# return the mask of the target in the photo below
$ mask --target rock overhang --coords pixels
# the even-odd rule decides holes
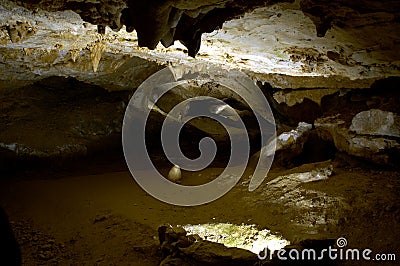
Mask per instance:
[[[1,4],[2,20],[1,42],[2,58],[2,87],[25,85],[39,79],[54,75],[70,76],[114,90],[134,88],[150,75],[168,64],[181,64],[205,66],[210,63],[221,67],[240,69],[257,81],[266,82],[277,88],[369,88],[376,80],[392,76],[399,76],[400,57],[396,52],[400,45],[397,1],[357,1],[351,4],[339,0],[318,2],[308,1],[189,1],[166,1],[162,5],[155,1],[145,2],[133,1],[53,1],[51,6],[42,1],[15,2],[3,0]],[[145,19],[138,19],[132,26],[132,14],[128,16],[129,7],[141,12]],[[321,24],[324,20],[329,27],[321,32]],[[194,60],[188,55],[197,56]],[[156,31],[147,29],[152,26]],[[153,49],[141,48],[147,46]]]

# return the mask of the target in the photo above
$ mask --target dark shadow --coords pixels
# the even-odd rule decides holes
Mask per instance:
[[[3,265],[12,266],[17,265],[21,265],[21,254],[19,245],[16,240],[13,233],[12,229],[6,214],[4,210],[0,206],[0,264]]]

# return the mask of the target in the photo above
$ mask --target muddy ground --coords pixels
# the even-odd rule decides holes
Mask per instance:
[[[303,240],[347,238],[348,248],[371,249],[373,253],[394,254],[399,258],[400,212],[399,190],[400,186],[400,172],[361,161],[339,152],[331,145],[318,141],[309,141],[300,157],[294,158],[290,149],[276,155],[276,161],[263,184],[253,192],[248,192],[248,182],[253,170],[250,166],[234,189],[216,201],[196,207],[179,207],[160,202],[140,188],[129,172],[122,154],[120,128],[127,93],[109,93],[94,86],[88,86],[72,79],[54,78],[20,90],[4,92],[0,97],[2,123],[0,134],[5,144],[1,147],[6,160],[0,162],[0,172],[0,206],[7,212],[17,239],[21,247],[23,265],[159,265],[161,258],[157,229],[163,224],[178,225],[214,223],[254,224],[260,229],[268,229],[295,244]],[[394,111],[399,106],[392,90],[382,90],[382,99],[370,106],[365,103],[370,97],[347,94],[341,98],[337,94],[323,99],[323,110],[327,115],[334,114],[339,110],[350,118],[360,111],[375,108]],[[200,173],[183,172],[183,185],[195,185],[210,181],[222,172],[224,164],[218,161]],[[305,183],[289,178],[290,174],[309,172],[328,165],[333,165],[333,173],[328,179]],[[156,158],[157,169],[166,176],[171,166],[166,160]],[[364,261],[339,261],[338,264],[359,265],[369,265]],[[12,153],[13,143],[21,144],[15,152],[23,153],[18,158]],[[64,150],[65,143],[71,143],[69,147],[82,148],[82,155],[74,149]],[[373,261],[373,265],[397,265],[393,261],[379,262]],[[284,113],[293,114],[299,110],[286,108]],[[306,104],[302,110],[310,110]],[[308,117],[311,122],[316,118]]]
[[[275,166],[271,170],[262,186],[252,193],[247,190],[247,181],[250,168],[232,191],[212,203],[196,207],[179,207],[166,204],[155,199],[140,188],[131,176],[122,158],[115,160],[86,162],[79,167],[55,171],[40,170],[24,172],[2,178],[0,185],[0,204],[8,214],[17,239],[21,246],[23,265],[159,265],[160,257],[157,229],[162,224],[178,225],[211,223],[256,224],[259,229],[267,228],[281,235],[293,244],[305,239],[336,239],[344,236],[348,242],[348,247],[373,249],[373,253],[398,253],[400,210],[399,205],[400,172],[377,168],[352,159],[338,153],[333,161],[334,173],[329,179],[292,186],[283,184],[281,189],[271,189],[265,184],[269,181],[286,174],[310,171],[316,168],[317,164],[307,164],[289,170]],[[203,172],[202,176],[214,177],[222,170],[218,168],[209,168]],[[195,181],[196,176],[185,174],[187,182]],[[365,262],[346,262],[346,264],[365,265]],[[381,265],[390,265],[394,262],[386,262]]]

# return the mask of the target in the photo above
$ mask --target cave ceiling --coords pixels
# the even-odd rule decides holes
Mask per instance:
[[[182,0],[164,1],[97,0],[81,1],[60,0],[56,1],[40,0],[16,1],[0,0],[0,26],[1,74],[0,87],[13,85],[17,87],[45,77],[55,75],[72,76],[84,81],[90,81],[111,89],[120,89],[137,86],[149,75],[168,63],[203,64],[214,64],[241,69],[255,79],[283,88],[312,87],[368,87],[377,79],[399,75],[400,61],[400,1],[359,0],[353,1],[336,0],[330,1],[303,0],[243,1],[210,0],[202,1],[186,1]],[[126,72],[134,66],[134,74]]]

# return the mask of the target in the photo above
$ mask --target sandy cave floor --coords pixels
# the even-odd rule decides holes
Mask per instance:
[[[247,191],[246,179],[241,179],[234,189],[217,201],[197,207],[177,207],[160,202],[149,195],[138,186],[131,176],[123,162],[104,164],[89,163],[84,169],[80,168],[56,173],[43,171],[26,173],[2,180],[0,184],[0,203],[9,215],[17,239],[21,246],[24,265],[157,265],[160,261],[158,247],[157,228],[163,224],[177,225],[227,222],[235,224],[256,224],[259,229],[267,228],[278,233],[293,243],[305,239],[317,239],[346,237],[350,247],[371,248],[376,252],[397,253],[398,249],[400,218],[398,193],[400,186],[399,172],[373,168],[336,155],[334,162],[334,174],[327,180],[302,184],[294,190],[299,191],[298,196],[278,190],[269,194],[266,182],[254,192]],[[267,181],[285,174],[308,171],[314,169],[316,164],[308,164],[290,170],[277,168],[273,168],[267,177]],[[304,197],[319,203],[310,208],[296,208]],[[209,168],[201,175],[208,176],[216,175],[222,170],[218,168]],[[197,177],[193,176],[186,176],[188,184]],[[325,218],[325,223],[320,221],[321,212]],[[392,265],[388,261],[382,265]]]

